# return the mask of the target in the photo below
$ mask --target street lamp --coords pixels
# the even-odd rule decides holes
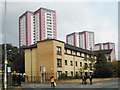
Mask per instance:
[[[4,56],[5,54],[4,58],[5,56],[4,61],[4,87],[2,87],[6,90],[7,88],[7,65],[8,61],[7,60],[7,56],[6,43],[6,27],[5,29],[6,25],[5,27],[6,23],[6,15],[7,17],[6,8],[6,0],[5,0],[4,7],[4,11],[3,20],[3,24],[4,38],[4,49],[5,53]]]

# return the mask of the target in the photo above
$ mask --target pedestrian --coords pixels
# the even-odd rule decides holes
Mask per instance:
[[[17,78],[16,71],[14,71],[12,75],[12,78],[13,86],[15,86],[17,82]]]
[[[55,88],[55,83],[54,85],[55,81],[53,76],[50,77],[51,84],[51,88]]]
[[[92,84],[92,75],[89,76],[90,84]]]
[[[85,75],[84,84],[87,84],[87,75]]]
[[[16,74],[13,73],[12,78],[13,85],[15,85],[16,81]]]
[[[85,82],[85,76],[83,74],[82,79],[82,84],[86,83]]]
[[[18,77],[18,85],[21,86],[21,81],[22,77],[20,73],[19,72],[17,79]]]

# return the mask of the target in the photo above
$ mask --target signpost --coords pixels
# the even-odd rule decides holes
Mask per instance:
[[[42,83],[42,63],[40,66],[40,70],[41,80],[41,85]]]
[[[11,72],[11,67],[7,67],[8,77],[8,85],[12,85]]]
[[[11,67],[7,67],[8,74],[9,73],[11,73]]]

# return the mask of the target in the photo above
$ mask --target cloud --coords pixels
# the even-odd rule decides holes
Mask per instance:
[[[69,4],[62,8],[66,9],[63,11],[66,13],[62,14],[62,10],[61,13],[58,13],[58,38],[63,40],[64,41],[67,34],[74,32],[78,32],[86,30],[89,31],[93,31],[95,34],[95,43],[99,43],[100,42],[102,43],[107,42],[111,42],[115,43],[116,47],[116,52],[118,52],[118,25],[117,20],[118,16],[117,11],[117,3],[106,3],[104,4],[94,3],[94,5],[92,5],[89,3],[80,3],[76,4],[72,3],[72,4],[73,5]],[[117,59],[118,57],[118,53],[116,53]],[[98,5],[96,8],[96,4]],[[65,19],[60,19],[63,18]],[[61,31],[63,30],[64,32]],[[113,11],[110,11],[111,10]]]
[[[7,41],[13,44],[18,46],[18,31],[19,33],[18,26],[18,19],[20,15],[27,11],[34,11],[41,7],[43,7],[51,9],[56,10],[57,14],[57,35],[59,40],[61,40],[65,41],[66,35],[73,32],[89,31],[91,31],[95,32],[95,41],[96,43],[101,42],[108,42],[106,41],[114,42],[116,45],[116,50],[118,49],[117,45],[118,45],[118,34],[117,12],[117,3],[112,3],[106,2],[108,3],[100,2],[102,3],[84,2],[58,2],[60,3],[54,2],[31,2],[33,3],[27,2],[10,2],[12,3],[7,3]]]
[[[2,44],[3,40],[3,35],[4,34],[0,33],[0,44]]]

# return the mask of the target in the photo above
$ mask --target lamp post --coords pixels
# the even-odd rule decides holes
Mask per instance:
[[[4,88],[3,86],[4,90],[8,89],[7,88],[7,65],[8,61],[7,60],[7,56],[6,43],[6,27],[5,29],[6,25],[5,27],[6,23],[6,14],[7,16],[6,9],[6,0],[5,0],[4,7],[4,11],[3,20],[3,24],[4,38],[4,52],[5,50],[4,59]]]

